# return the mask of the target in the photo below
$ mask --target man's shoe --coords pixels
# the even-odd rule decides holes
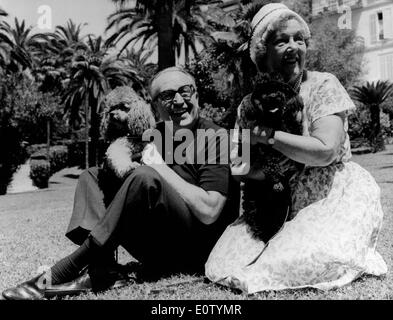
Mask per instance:
[[[21,284],[16,287],[5,290],[2,294],[5,299],[10,300],[43,300],[48,298],[69,296],[92,292],[96,293],[102,291],[122,287],[128,284],[131,278],[125,274],[115,270],[111,270],[105,273],[93,271],[94,272],[88,272],[86,268],[81,276],[72,281],[66,283],[55,285],[49,285],[44,273],[28,281]]]
[[[99,292],[116,288],[122,287],[128,284],[132,279],[128,274],[125,266],[116,263],[112,265],[107,266],[98,264],[89,266],[88,271],[91,281],[92,289],[95,292]]]
[[[96,268],[89,268],[84,270],[81,276],[74,280],[63,284],[53,286],[45,290],[45,296],[46,298],[78,295],[92,292],[96,293],[107,290],[118,288],[125,286],[130,282],[130,278],[126,275],[117,271],[117,269],[104,269],[104,271],[100,268],[98,273]]]
[[[86,272],[73,281],[67,283],[56,285],[50,285],[47,277],[45,277],[45,273],[38,276],[13,288],[5,290],[2,294],[5,299],[10,300],[43,300],[54,297],[62,297],[68,295],[75,295],[92,291],[92,287],[90,278],[87,272]]]
[[[92,292],[92,283],[89,274],[85,271],[81,276],[69,282],[57,285],[54,285],[46,288],[44,292],[45,298],[62,297],[66,296],[79,295],[79,294]]]
[[[5,299],[10,300],[41,300],[45,299],[45,295],[44,295],[46,283],[45,273],[40,275],[13,288],[5,290],[2,294]]]

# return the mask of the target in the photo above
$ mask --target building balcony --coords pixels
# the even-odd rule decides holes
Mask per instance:
[[[344,5],[348,6],[352,9],[356,9],[364,7],[366,5],[365,0],[315,0],[313,1],[312,10],[312,15],[315,16],[329,14],[336,14],[338,11],[340,6]]]

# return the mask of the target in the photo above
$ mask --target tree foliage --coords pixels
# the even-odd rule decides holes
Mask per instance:
[[[50,121],[54,130],[52,131],[53,138],[61,139],[65,134],[67,130],[63,119],[63,109],[59,98],[50,93],[44,93],[40,91],[37,83],[22,74],[11,74],[2,79],[2,93],[3,91],[2,106],[3,110],[8,110],[9,120],[14,127],[18,128],[19,133],[22,140],[29,144],[34,144],[45,143],[47,140],[47,121]]]
[[[176,65],[176,60],[183,54],[185,59],[184,64],[188,64],[191,56],[197,57],[198,53],[198,46],[206,48],[212,41],[211,36],[214,24],[217,20],[225,21],[226,17],[223,10],[219,7],[215,5],[210,5],[211,1],[203,0],[164,0],[158,1],[138,0],[131,6],[131,1],[114,0],[113,2],[120,4],[119,8],[112,14],[108,18],[108,25],[106,31],[112,31],[111,36],[107,39],[107,43],[112,44],[122,44],[120,53],[129,48],[136,45],[149,49],[153,48],[157,49],[159,70],[165,67]]]
[[[84,122],[86,133],[86,166],[88,166],[88,147],[89,135],[91,137],[94,153],[92,160],[97,165],[97,149],[99,137],[100,112],[102,107],[102,101],[104,96],[110,89],[118,86],[125,85],[132,81],[134,75],[131,71],[122,61],[108,55],[108,50],[101,37],[95,38],[88,36],[87,49],[74,58],[70,72],[67,87],[63,95],[63,100],[65,105],[65,109],[70,115],[69,119],[72,123],[81,122],[80,111],[83,106]],[[91,123],[91,129],[90,134],[88,128]]]
[[[312,36],[311,43],[307,51],[306,64],[306,69],[324,72],[328,72],[334,74],[345,88],[349,88],[356,83],[362,73],[362,63],[364,50],[364,46],[357,37],[354,30],[343,29],[339,29],[336,22],[332,20],[315,20],[310,26]]]
[[[381,130],[381,107],[388,98],[393,95],[393,84],[387,81],[378,81],[376,82],[368,82],[362,86],[356,86],[351,90],[351,94],[354,99],[359,102],[365,105],[369,112],[370,116],[370,123],[371,131],[368,137],[371,144],[375,152],[379,151],[384,150],[384,141]]]

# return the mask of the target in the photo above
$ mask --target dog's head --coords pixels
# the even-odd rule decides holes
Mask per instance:
[[[264,75],[257,80],[252,93],[243,100],[240,115],[240,120],[246,127],[251,129],[257,125],[271,127],[277,129],[281,128],[283,121],[286,121],[286,117],[290,116],[293,117],[292,113],[288,111],[294,109],[301,110],[302,106],[300,98],[296,92],[286,83],[279,78],[266,75]]]
[[[128,136],[131,137],[141,137],[144,131],[155,126],[155,120],[150,105],[143,100],[132,88],[124,86],[122,87],[118,87],[110,92],[105,99],[105,107],[102,125],[102,131],[107,142],[110,142],[120,137]]]

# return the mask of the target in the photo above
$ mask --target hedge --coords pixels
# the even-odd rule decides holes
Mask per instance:
[[[32,180],[34,185],[40,188],[47,188],[49,179],[53,174],[61,170],[67,166],[68,162],[68,152],[67,147],[62,145],[50,147],[49,152],[49,161],[48,158],[47,149],[41,145],[41,147],[33,147],[32,149],[36,148],[37,150],[31,155],[30,159],[30,177]]]
[[[38,187],[39,188],[47,188],[50,176],[51,176],[50,163],[49,161],[42,159],[32,159],[30,162],[30,177],[32,180],[34,185]]]

